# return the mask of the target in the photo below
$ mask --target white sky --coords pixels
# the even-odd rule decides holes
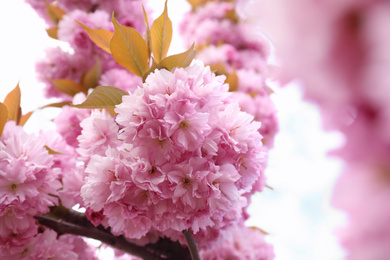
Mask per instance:
[[[321,130],[319,114],[315,106],[302,102],[299,88],[295,85],[276,91],[273,98],[277,105],[280,122],[280,132],[276,139],[275,146],[270,155],[269,166],[266,172],[268,179],[268,183],[274,190],[268,190],[256,196],[249,211],[252,216],[247,225],[257,225],[271,234],[267,238],[274,246],[278,260],[315,260],[343,259],[343,252],[338,246],[333,230],[343,221],[343,216],[330,207],[330,200],[332,189],[335,179],[340,173],[342,166],[339,161],[326,157],[327,152],[341,142],[340,135],[325,133]],[[21,0],[12,0],[2,4],[0,11],[0,30],[1,34],[0,49],[0,77],[2,82],[0,86],[0,101],[2,101],[8,92],[14,88],[19,80],[22,93],[22,106],[24,113],[51,102],[42,97],[42,86],[35,79],[34,64],[36,59],[44,56],[43,50],[49,46],[56,46],[59,42],[51,39],[46,35],[44,22],[40,20],[33,10]],[[41,129],[53,128],[51,120],[56,111],[36,111],[26,126],[27,131],[36,133]],[[183,0],[171,0],[168,7],[173,26],[177,26],[184,12],[188,7]],[[172,52],[176,53],[183,50],[178,33],[174,32]],[[163,0],[151,0],[152,5],[156,10],[156,16],[163,11]]]

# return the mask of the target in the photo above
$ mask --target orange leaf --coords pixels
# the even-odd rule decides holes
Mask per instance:
[[[1,136],[3,131],[8,118],[8,115],[7,106],[0,102],[0,138]]]
[[[167,6],[167,2],[166,0],[164,10],[162,14],[154,21],[151,27],[151,41],[152,51],[155,59],[157,63],[166,57],[172,38],[172,23],[168,16]]]
[[[156,63],[154,59],[152,57],[152,65],[148,71],[144,74],[142,78],[142,79],[144,83],[146,79],[150,73],[154,72],[155,69],[159,69],[163,68],[163,67]]]
[[[82,83],[84,89],[88,90],[88,89],[96,87],[100,78],[102,71],[102,67],[100,62],[99,59],[97,59],[95,65],[83,76]]]
[[[24,126],[26,122],[27,122],[31,115],[32,115],[33,111],[31,111],[26,114],[22,116],[21,117],[19,122],[18,125],[23,126]]]
[[[151,34],[149,26],[148,18],[145,10],[143,5],[142,5],[144,17],[144,21],[146,25],[146,42],[148,50],[148,58],[150,58],[151,54],[151,48],[152,50],[151,43]]]
[[[81,85],[69,79],[58,79],[54,80],[50,80],[53,84],[56,89],[62,93],[66,94],[73,97],[75,95],[78,93],[82,92],[86,94],[87,94],[87,92],[85,88]]]
[[[72,102],[63,101],[65,102],[61,102],[49,104],[41,107],[39,108],[42,109],[50,107],[55,107],[60,108],[66,105],[70,105],[71,103]]]
[[[54,27],[52,28],[46,29],[46,31],[49,37],[53,38],[54,39],[58,40],[58,27]]]
[[[170,71],[171,70],[175,67],[182,67],[184,68],[190,65],[196,53],[194,49],[194,44],[193,44],[190,49],[185,52],[167,57],[160,62],[159,65],[165,68]]]
[[[212,1],[214,0],[187,0],[188,3],[191,4],[193,11],[199,6],[205,5],[207,2]]]
[[[44,2],[44,3],[46,7],[46,11],[49,17],[53,22],[53,23],[57,25],[62,18],[66,13],[65,11],[64,11],[60,8],[51,4]]]
[[[116,116],[117,114],[114,109],[115,108],[103,108],[108,111],[112,117]]]
[[[237,91],[238,89],[239,79],[235,70],[230,74],[228,74],[225,82],[229,84],[229,90],[230,92]]]
[[[268,235],[269,233],[260,228],[259,228],[255,226],[252,226],[248,228],[252,228],[250,229],[257,231],[263,234],[264,235]]]
[[[105,51],[111,54],[110,45],[111,40],[113,36],[113,32],[102,29],[93,29],[88,27],[77,21],[76,21],[88,34],[90,38],[94,43]]]
[[[112,15],[112,21],[114,25],[115,29],[113,37],[111,41],[110,49],[113,56],[116,61],[121,65],[134,74],[140,77],[147,71],[149,67],[149,63],[147,46],[144,40],[140,34],[133,28],[120,25],[115,19]]]
[[[19,122],[21,114],[20,101],[21,103],[21,92],[18,84],[6,97],[4,100],[4,105],[8,106],[7,107],[8,113],[8,117],[10,120],[14,120],[17,124]]]
[[[208,66],[210,66],[210,70],[217,75],[225,75],[229,74],[227,73],[225,65],[223,63],[219,62],[219,63],[211,65]]]
[[[114,87],[108,86],[99,86],[94,89],[87,98],[82,104],[75,105],[71,105],[71,106],[79,108],[97,109],[104,108],[115,108],[115,106],[121,103],[122,103],[122,96],[127,95],[129,94],[120,89]]]
[[[52,155],[55,154],[63,154],[63,153],[53,150],[49,147],[46,145],[44,147],[48,152],[48,153]]]

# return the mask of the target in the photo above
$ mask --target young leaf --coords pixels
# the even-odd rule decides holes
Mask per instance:
[[[115,105],[122,103],[122,96],[127,95],[129,94],[120,89],[114,87],[108,86],[99,86],[94,89],[83,103],[78,105],[71,105],[71,106],[79,108],[97,109],[102,108],[115,108]]]
[[[187,0],[188,3],[191,4],[193,11],[199,6],[205,5],[207,2],[212,1],[214,0]]]
[[[88,27],[77,21],[76,21],[88,34],[90,38],[94,43],[105,51],[111,54],[110,45],[111,40],[113,36],[113,32],[102,29],[93,29]]]
[[[167,57],[160,62],[159,65],[167,69],[167,70],[171,70],[175,67],[182,67],[184,68],[190,65],[196,53],[194,49],[194,44],[193,44],[190,49],[185,52]]]
[[[26,125],[25,124],[31,116],[33,112],[34,111],[31,111],[26,114],[21,116],[20,120],[18,124],[18,125],[22,126]]]
[[[7,107],[8,113],[8,117],[10,120],[14,120],[17,124],[19,122],[21,114],[20,101],[21,103],[21,94],[19,86],[19,84],[9,93],[8,94],[4,100],[4,105],[8,106]]]
[[[225,18],[226,19],[233,21],[234,23],[238,23],[239,21],[239,16],[237,15],[235,10],[233,8],[231,11],[230,9],[227,13],[226,11]]]
[[[58,27],[54,27],[46,29],[46,31],[49,37],[53,38],[54,39],[58,40]]]
[[[210,66],[210,70],[217,75],[227,75],[228,73],[224,64],[220,62],[219,63],[211,65]]]
[[[82,83],[84,89],[88,90],[88,89],[96,87],[100,78],[102,71],[102,67],[100,62],[99,59],[97,59],[95,65],[83,76]]]
[[[117,114],[114,109],[115,108],[103,108],[108,111],[112,117],[116,116]]]
[[[257,231],[263,234],[264,235],[268,235],[269,233],[260,228],[255,226],[250,226],[252,227],[248,227],[251,228],[253,230]]]
[[[54,107],[61,108],[66,105],[70,105],[71,103],[72,102],[63,101],[65,102],[61,102],[49,104],[41,107],[39,108],[42,109],[50,107]]]
[[[152,57],[152,66],[150,68],[142,77],[143,82],[145,82],[146,79],[150,73],[154,72],[155,69],[159,69],[163,68],[163,67],[156,63],[154,59]]]
[[[48,153],[52,155],[57,154],[63,154],[63,153],[53,150],[49,147],[46,145],[44,147],[48,152]]]
[[[147,71],[149,67],[149,63],[147,46],[144,40],[140,34],[133,28],[120,25],[115,19],[112,15],[112,21],[114,25],[115,29],[113,37],[111,41],[110,49],[113,56],[116,61],[121,65],[134,74],[140,77]]]
[[[142,5],[144,17],[144,21],[146,26],[146,41],[148,53],[148,58],[150,58],[151,54],[151,48],[152,50],[151,41],[151,34],[149,26],[148,18],[145,10],[143,5]]]
[[[151,27],[151,41],[152,51],[155,59],[157,63],[166,57],[172,38],[172,23],[168,16],[167,6],[167,2],[166,0],[164,11],[153,23]]]
[[[62,93],[66,94],[73,97],[75,95],[78,93],[82,92],[86,94],[87,94],[87,90],[81,85],[69,79],[57,79],[55,80],[51,80],[51,81],[56,89]]]
[[[2,134],[2,133],[8,118],[8,115],[7,106],[0,102],[0,138]]]
[[[66,13],[60,8],[51,4],[44,2],[46,9],[46,11],[49,17],[53,22],[53,23],[57,25],[62,18]]]
[[[237,91],[238,89],[239,80],[237,74],[235,70],[230,74],[228,74],[225,82],[229,84],[229,90],[230,92]]]

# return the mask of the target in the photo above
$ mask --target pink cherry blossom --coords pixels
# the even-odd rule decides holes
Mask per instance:
[[[227,235],[220,244],[209,250],[205,250],[200,252],[202,259],[206,260],[229,259],[261,260],[265,260],[274,259],[275,255],[273,251],[273,247],[265,241],[264,236],[260,231],[254,228],[249,228],[242,225],[235,227],[232,233]]]
[[[190,228],[195,234],[219,232],[208,229],[226,227],[239,220],[240,215],[229,212],[241,212],[246,205],[239,202],[251,190],[257,179],[262,178],[266,150],[262,148],[261,137],[258,131],[260,123],[253,121],[253,117],[241,111],[238,105],[232,101],[222,77],[217,77],[200,63],[196,62],[187,68],[177,68],[172,72],[164,70],[157,70],[148,77],[142,88],[137,88],[134,93],[123,97],[123,101],[116,109],[117,114],[116,121],[120,126],[118,141],[111,143],[104,153],[92,152],[86,170],[88,174],[81,190],[81,194],[87,207],[104,215],[114,234],[122,234],[129,238],[140,238],[153,229],[176,240],[182,230]],[[102,126],[94,125],[94,121],[101,112],[96,113],[82,123],[84,130],[97,131]],[[106,136],[111,136],[115,140],[119,128],[108,127],[112,122],[108,119]],[[85,138],[89,138],[95,134],[85,132]],[[90,149],[94,144],[84,145]],[[212,236],[214,240],[219,236]]]

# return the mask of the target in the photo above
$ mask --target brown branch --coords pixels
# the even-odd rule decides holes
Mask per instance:
[[[183,232],[182,232],[186,240],[188,247],[189,248],[192,260],[201,260],[198,249],[197,244],[190,231],[188,230],[183,230]]]
[[[101,226],[95,227],[90,223],[84,214],[71,210],[66,209],[62,207],[54,207],[49,214],[37,216],[35,217],[40,224],[53,229],[59,234],[69,234],[78,235],[98,240],[122,251],[141,258],[145,260],[174,259],[191,259],[190,254],[187,248],[181,246],[178,242],[174,242],[166,238],[160,238],[157,243],[147,245],[142,247],[128,241],[122,236],[114,236],[109,230]]]

